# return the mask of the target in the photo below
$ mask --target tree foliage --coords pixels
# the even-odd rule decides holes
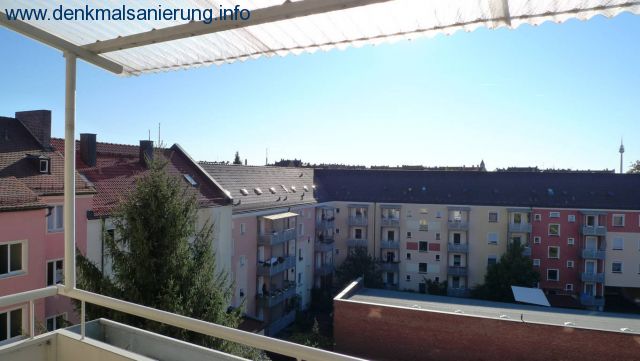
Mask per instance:
[[[524,247],[518,242],[514,240],[509,246],[506,252],[501,257],[499,262],[488,266],[483,285],[478,287],[472,292],[472,296],[479,298],[505,302],[514,302],[511,286],[532,287],[535,283],[539,281],[539,274],[533,267],[532,260],[528,257],[523,255]]]
[[[238,151],[236,151],[233,163],[235,165],[242,165],[242,161],[241,159]]]
[[[239,312],[227,310],[232,293],[232,285],[225,272],[217,272],[212,244],[214,237],[214,224],[208,222],[201,228],[197,227],[197,203],[195,195],[177,178],[166,174],[163,161],[152,161],[149,172],[138,180],[134,191],[123,200],[113,215],[116,236],[105,233],[105,255],[111,262],[112,273],[108,276],[81,254],[77,254],[78,284],[80,288],[158,309],[236,328],[240,320]],[[95,307],[88,307],[87,311],[89,318],[106,317],[154,332],[225,351],[244,355],[253,351],[228,342],[141,318]]]
[[[362,247],[356,247],[350,251],[345,260],[336,270],[335,274],[340,288],[345,287],[359,277],[363,277],[365,287],[372,288],[381,288],[383,285],[382,272],[376,260],[368,254],[367,249]]]
[[[313,324],[310,330],[296,328],[287,341],[289,341],[307,346],[316,348],[320,348],[328,350],[332,350],[333,346],[333,342],[331,338],[327,336],[321,334],[320,328],[317,319],[313,318]]]
[[[627,173],[636,174],[640,173],[640,160],[637,160],[632,164],[630,168],[627,172]]]

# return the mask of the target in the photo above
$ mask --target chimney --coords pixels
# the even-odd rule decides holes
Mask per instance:
[[[96,165],[97,148],[96,143],[96,134],[84,133],[80,133],[80,156],[82,161],[89,166],[92,167]]]
[[[51,148],[51,110],[36,110],[32,111],[15,112],[15,117],[37,140],[44,148],[49,149]]]
[[[140,140],[140,147],[139,154],[140,162],[147,165],[153,160],[154,144],[154,142],[149,140]]]

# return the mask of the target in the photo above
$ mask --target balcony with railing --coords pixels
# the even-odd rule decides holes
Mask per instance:
[[[455,253],[467,253],[468,251],[468,244],[466,243],[448,243],[447,246],[448,252]]]
[[[278,289],[268,291],[267,293],[261,295],[257,295],[257,300],[261,306],[270,308],[280,304],[286,300],[295,296],[296,294],[296,285],[294,282],[286,281],[283,287]]]
[[[400,225],[400,218],[392,217],[382,217],[381,222],[381,226],[388,227],[399,227]]]
[[[469,224],[467,220],[450,220],[446,223],[448,224],[448,229],[451,230],[459,230],[464,231],[468,230],[469,226]]]
[[[317,240],[315,241],[314,246],[314,251],[324,253],[333,251],[335,246],[333,239],[326,239],[326,237],[323,241]]]
[[[350,247],[356,248],[357,247],[361,247],[365,248],[368,247],[368,240],[366,239],[349,239],[347,242],[347,246]]]
[[[260,235],[259,240],[259,245],[269,246],[273,246],[281,244],[296,239],[296,229],[287,229],[282,231],[264,235]]]
[[[332,264],[325,264],[315,268],[315,273],[320,276],[326,276],[333,273],[335,269],[334,265]]]
[[[447,287],[447,296],[456,297],[469,297],[470,293],[469,289],[463,288],[453,288],[449,287],[448,289]]]
[[[448,269],[448,275],[455,276],[467,276],[468,271],[466,266],[449,266]]]
[[[367,226],[368,224],[368,218],[365,216],[350,216],[348,222],[349,226]]]
[[[604,283],[605,276],[604,273],[587,272],[583,272],[582,274],[581,272],[581,279],[584,283],[585,282]]]
[[[532,231],[532,224],[528,223],[509,223],[508,227],[508,231],[512,233],[531,233]]]
[[[584,306],[596,307],[600,307],[604,306],[605,302],[605,301],[604,297],[596,296],[585,294],[581,294],[580,297],[580,303]]]
[[[604,260],[606,255],[606,254],[605,250],[587,248],[582,250],[582,258],[585,259],[591,259]]]
[[[607,232],[607,231],[606,227],[602,226],[597,226],[583,225],[581,228],[581,233],[586,236],[606,236]]]
[[[271,277],[278,274],[296,266],[296,260],[294,256],[285,256],[283,257],[278,257],[274,260],[267,261],[260,263],[258,263],[257,270],[258,275],[262,276]]]
[[[265,334],[269,336],[274,336],[291,324],[295,321],[296,311],[294,310],[287,313],[282,317],[276,320],[269,324],[265,330]]]
[[[382,240],[380,243],[380,248],[383,249],[399,249],[400,245],[399,247],[400,242],[399,241],[387,240]]]
[[[383,272],[391,272],[398,273],[399,271],[399,262],[395,261],[383,261],[381,262],[380,263],[380,267]]]
[[[335,228],[335,217],[328,217],[324,218],[318,218],[316,221],[316,228],[323,230],[328,229]]]

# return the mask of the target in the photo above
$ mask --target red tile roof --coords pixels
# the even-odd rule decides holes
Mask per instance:
[[[92,209],[94,217],[108,216],[115,208],[135,187],[136,180],[148,173],[148,169],[139,159],[139,146],[97,142],[96,166],[89,166],[83,162],[80,156],[80,142],[76,140],[76,162],[78,171],[93,184],[97,192],[93,199]],[[208,207],[228,204],[228,198],[220,188],[216,186],[178,146],[174,145],[170,148],[157,151],[154,156],[160,156],[168,161],[166,169],[169,174],[181,178],[185,185],[195,192],[200,207]],[[64,150],[64,139],[54,138],[52,142],[53,149]],[[192,187],[183,176],[189,174],[197,183],[197,187]]]
[[[0,211],[7,211],[19,209],[30,209],[45,208],[47,205],[40,201],[37,195],[22,182],[14,177],[5,177],[0,179]]]

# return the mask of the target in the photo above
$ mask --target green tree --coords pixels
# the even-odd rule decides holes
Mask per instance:
[[[533,268],[533,264],[531,258],[523,255],[524,247],[517,241],[513,241],[501,257],[499,262],[488,266],[483,285],[479,286],[471,293],[473,297],[505,302],[514,302],[511,286],[532,287],[535,283],[539,281],[539,273]]]
[[[214,224],[208,222],[201,228],[197,227],[197,203],[195,194],[178,179],[165,173],[166,162],[156,160],[150,163],[150,171],[138,180],[135,189],[122,202],[113,215],[116,237],[105,235],[105,255],[112,261],[112,274],[107,276],[89,260],[78,253],[77,257],[78,273],[78,284],[80,288],[166,311],[236,328],[240,320],[239,311],[227,311],[232,293],[232,286],[225,272],[216,272],[215,257],[212,246],[214,235]],[[96,307],[87,307],[88,318],[106,317],[148,330],[220,350],[257,358],[261,356],[250,349],[218,339],[125,314],[109,311]]]
[[[235,165],[242,165],[242,161],[239,155],[239,153],[240,152],[236,151],[233,163]]]
[[[636,160],[631,166],[627,172],[628,173],[635,174],[640,173],[640,160]]]
[[[321,334],[319,325],[318,320],[314,318],[313,326],[308,330],[296,329],[287,340],[289,341],[307,346],[316,348],[320,348],[328,350],[332,350],[333,346],[333,342],[331,338]]]
[[[362,247],[356,247],[350,251],[345,260],[336,270],[335,274],[340,288],[345,287],[359,277],[363,277],[365,287],[372,288],[381,288],[383,285],[382,272],[376,260],[368,254],[367,249]]]

